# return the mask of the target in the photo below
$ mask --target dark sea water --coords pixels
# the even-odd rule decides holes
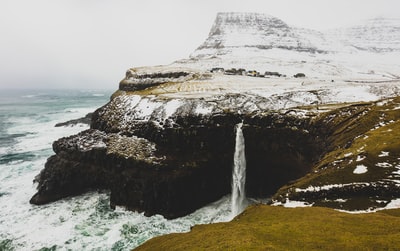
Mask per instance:
[[[35,185],[32,181],[44,166],[46,159],[53,154],[51,146],[53,141],[59,138],[77,133],[88,128],[88,125],[79,124],[75,126],[61,127],[54,127],[55,124],[82,117],[108,102],[112,91],[78,90],[51,90],[45,91],[26,90],[22,91],[0,91],[0,250],[130,250],[152,237],[173,232],[187,232],[193,225],[230,220],[230,198],[226,197],[199,210],[188,216],[173,220],[167,220],[159,215],[147,217],[135,212],[129,212],[119,208],[112,211],[109,207],[109,196],[107,191],[95,191],[71,198],[67,198],[47,205],[39,206],[30,205],[29,200],[36,190]]]

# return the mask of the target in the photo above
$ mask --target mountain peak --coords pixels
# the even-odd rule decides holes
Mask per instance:
[[[238,33],[242,32],[247,33],[250,31],[258,31],[263,32],[266,28],[285,29],[289,28],[288,25],[281,20],[275,17],[266,14],[256,13],[229,12],[228,12],[222,12],[218,13],[210,32],[209,36],[218,35],[235,32]]]
[[[218,13],[207,39],[197,50],[212,49],[219,50],[217,54],[225,54],[231,51],[229,48],[250,47],[262,49],[281,48],[288,48],[302,51],[311,49],[313,46],[307,41],[301,41],[300,37],[295,33],[293,29],[280,19],[266,14],[256,13],[226,12]]]

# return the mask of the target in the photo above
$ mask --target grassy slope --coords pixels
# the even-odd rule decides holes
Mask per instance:
[[[282,187],[275,196],[276,199],[280,200],[288,195],[291,198],[296,196],[295,188],[306,188],[310,186],[322,186],[332,184],[349,184],[355,182],[382,182],[394,184],[400,179],[400,175],[394,174],[400,167],[400,98],[398,97],[383,102],[358,104],[336,110],[324,114],[318,119],[324,123],[329,123],[334,130],[332,137],[328,140],[329,144],[334,147],[316,164],[312,172],[292,184]],[[359,200],[356,206],[350,200],[346,203],[339,205],[334,205],[335,203],[329,205],[322,201],[311,200],[308,202],[320,205],[349,209],[365,209],[378,205],[370,198],[363,198],[362,207]],[[353,172],[358,165],[363,165],[368,168],[368,172],[361,174],[354,174]],[[382,156],[383,151],[389,154],[386,156]],[[381,166],[383,162],[387,166]],[[383,199],[378,197],[377,200]]]
[[[400,245],[400,210],[387,210],[376,213],[364,214],[348,214],[325,208],[314,207],[306,208],[287,208],[257,205],[249,208],[231,222],[196,226],[189,233],[173,234],[154,238],[134,250],[396,250]]]

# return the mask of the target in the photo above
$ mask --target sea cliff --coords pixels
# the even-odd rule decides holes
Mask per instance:
[[[161,214],[168,218],[174,218],[185,215],[229,193],[234,149],[234,126],[243,121],[243,133],[246,140],[247,177],[246,188],[248,197],[272,197],[277,204],[290,200],[298,200],[307,203],[354,210],[363,210],[373,207],[383,206],[399,196],[398,177],[399,162],[396,127],[400,115],[398,94],[397,82],[371,83],[326,82],[314,79],[272,79],[243,76],[229,76],[189,69],[161,66],[130,69],[109,102],[94,112],[90,129],[75,135],[57,140],[53,145],[55,155],[49,158],[44,168],[35,180],[38,184],[38,191],[29,202],[36,204],[42,204],[95,189],[106,189],[111,191],[111,207],[121,206],[150,215]],[[361,146],[379,130],[390,130],[390,137],[379,147]],[[360,165],[367,166],[368,172],[358,174],[354,170]],[[379,155],[387,155],[390,159],[383,161]],[[360,199],[364,203],[351,203]],[[342,101],[344,95],[347,102]]]

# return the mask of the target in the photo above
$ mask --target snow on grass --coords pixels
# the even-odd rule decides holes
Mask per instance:
[[[384,162],[379,163],[375,164],[375,166],[385,168],[392,167],[392,164]]]
[[[369,208],[365,210],[358,210],[352,211],[340,209],[334,209],[337,211],[350,214],[357,214],[370,213],[377,212],[377,211],[385,209],[385,208]]]
[[[310,204],[306,202],[300,201],[294,201],[286,200],[286,202],[282,205],[287,208],[305,207],[310,207],[314,204]]]
[[[207,106],[209,107],[202,105],[204,104],[200,104],[196,107],[195,112],[197,114],[201,114],[206,115],[204,114],[209,114],[211,113],[213,108],[212,106]]]
[[[335,94],[334,92],[335,101],[338,102],[346,102],[360,100],[367,101],[371,101],[379,99],[378,95],[373,94],[368,90],[370,90],[368,86],[353,86],[349,85],[347,86],[342,86]]]
[[[363,174],[367,172],[368,170],[368,168],[364,165],[357,165],[353,172],[355,174]]]
[[[392,173],[392,174],[399,175],[400,175],[400,165],[396,165],[395,167],[397,170],[393,172]]]
[[[389,156],[389,152],[382,151],[378,156],[379,157],[384,157]]]
[[[362,152],[364,151],[365,147],[366,146],[364,146],[360,147],[358,150],[357,148],[357,152],[361,153]]]
[[[384,209],[395,209],[400,208],[400,198],[396,199],[394,199],[390,202],[388,203]]]
[[[276,206],[282,206],[288,208],[305,207],[310,207],[314,204],[310,204],[306,202],[302,201],[292,201],[288,199],[286,199],[286,201],[284,203],[276,201],[271,205]]]
[[[348,153],[344,154],[344,157],[349,157],[354,154],[350,152],[351,153]]]
[[[388,100],[381,101],[376,103],[377,106],[385,106],[386,105],[392,101],[394,100],[392,99],[386,99]]]
[[[355,185],[366,185],[369,183],[351,183],[347,184],[332,184],[321,186],[310,186],[304,189],[298,188],[295,189],[296,192],[316,192],[324,190],[329,190],[333,188],[338,188]]]
[[[359,162],[365,159],[367,157],[365,156],[357,156],[357,157],[356,161]]]

